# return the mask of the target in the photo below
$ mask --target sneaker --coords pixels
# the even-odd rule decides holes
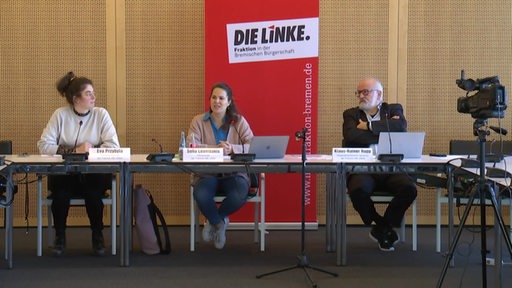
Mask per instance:
[[[93,254],[96,256],[101,256],[99,257],[105,256],[105,246],[103,242],[98,242],[93,245]]]
[[[215,248],[220,249],[221,249],[224,247],[226,240],[226,234],[225,236],[226,229],[229,223],[229,218],[225,217],[223,222],[221,222],[221,224],[220,228],[217,229],[214,236],[214,244]]]
[[[210,224],[208,220],[206,220],[203,227],[202,233],[202,237],[205,242],[208,242],[212,240],[214,236],[215,232],[214,228]]]
[[[369,234],[370,238],[375,241],[378,245],[380,250],[383,251],[389,252],[390,251],[394,251],[394,242],[390,237],[389,239],[388,234],[392,233],[389,230],[376,226],[372,226],[372,228]],[[394,232],[393,228],[390,230]],[[397,236],[395,232],[396,237],[398,237],[398,234]]]
[[[105,247],[103,235],[100,230],[100,232],[93,232],[92,238],[93,254],[97,256],[105,256]]]
[[[387,232],[385,234],[387,238],[392,244],[393,246],[397,244],[400,240],[400,238],[399,236],[393,228],[389,228]]]
[[[63,254],[66,244],[65,237],[63,236],[56,236],[53,247],[53,252],[55,256],[60,256]]]

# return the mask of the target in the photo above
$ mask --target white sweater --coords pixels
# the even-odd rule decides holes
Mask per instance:
[[[37,143],[40,153],[44,155],[56,155],[59,145],[69,148],[77,147],[86,142],[90,143],[96,147],[116,148],[120,147],[118,137],[113,123],[107,110],[101,107],[94,107],[87,116],[79,116],[75,114],[71,106],[68,106],[59,108],[54,112],[42,133],[40,140]]]

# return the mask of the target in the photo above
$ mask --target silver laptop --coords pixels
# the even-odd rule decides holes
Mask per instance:
[[[379,141],[377,145],[376,152],[377,156],[381,154],[403,154],[405,158],[421,158],[422,153],[424,144],[425,132],[381,132],[379,136]]]
[[[289,140],[289,136],[254,136],[250,145],[249,152],[247,153],[254,153],[256,159],[263,159],[284,158]]]

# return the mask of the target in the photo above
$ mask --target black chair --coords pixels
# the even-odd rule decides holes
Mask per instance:
[[[0,140],[0,155],[11,155],[12,153],[12,141],[10,140]],[[7,201],[5,194],[6,192],[6,188],[7,182],[5,177],[0,176],[0,201],[4,202]],[[17,193],[18,189],[17,185],[13,185],[13,194]]]
[[[474,140],[450,140],[449,147],[450,155],[478,155],[480,151],[479,150],[479,144],[476,139]],[[512,155],[512,141],[506,141],[497,141],[493,142],[491,141],[487,141],[485,146],[486,154],[495,154]]]
[[[7,179],[2,175],[0,175],[0,203],[5,204],[11,200],[6,198]],[[10,140],[0,140],[0,155],[11,155],[12,153],[12,141]],[[13,195],[17,193],[18,189],[17,185],[13,185]],[[6,227],[6,217],[5,213],[6,211],[4,208],[4,227]],[[8,249],[6,244],[5,249],[5,254],[7,258],[8,253],[7,249]],[[7,232],[6,234],[6,243],[7,241]],[[4,207],[6,206],[1,205],[0,207]]]
[[[12,141],[10,140],[0,140],[0,155],[11,155],[12,153]]]

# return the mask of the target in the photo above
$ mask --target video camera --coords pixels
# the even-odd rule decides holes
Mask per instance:
[[[500,84],[498,76],[494,76],[476,80],[470,79],[464,79],[464,70],[461,70],[461,79],[455,80],[458,87],[468,92],[467,94],[472,91],[479,91],[471,96],[460,97],[457,101],[457,111],[460,113],[467,113],[476,119],[499,118],[504,118],[507,105],[507,94],[504,86]]]

